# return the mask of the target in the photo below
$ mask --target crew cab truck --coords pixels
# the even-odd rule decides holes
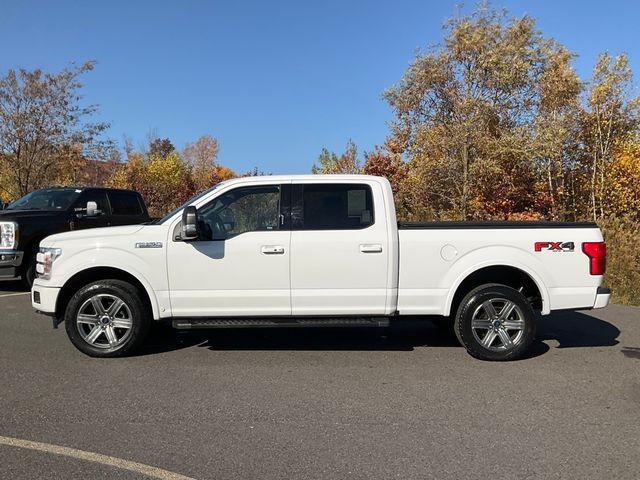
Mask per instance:
[[[601,233],[594,223],[504,222],[481,222],[397,223],[391,187],[385,178],[356,175],[332,175],[324,176],[261,176],[223,181],[152,224],[70,232],[46,237],[39,245],[37,276],[32,289],[33,308],[54,317],[54,325],[63,320],[71,342],[81,351],[96,358],[124,355],[141,345],[151,322],[167,320],[177,329],[238,327],[319,326],[384,326],[401,316],[410,316],[419,321],[425,318],[451,318],[460,343],[475,357],[488,360],[509,360],[524,355],[534,338],[537,314],[547,314],[554,310],[600,308],[607,305],[611,292],[601,287],[607,254]]]
[[[150,220],[143,200],[139,193],[127,190],[102,188],[53,188],[36,190],[10,204],[0,212],[0,279],[16,279],[20,276],[26,288],[30,289],[36,274],[36,257],[40,240],[52,234],[73,230],[142,223]]]

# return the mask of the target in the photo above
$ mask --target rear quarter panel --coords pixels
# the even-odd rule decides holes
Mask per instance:
[[[590,276],[588,258],[582,251],[582,243],[602,241],[602,236],[598,228],[568,228],[502,229],[498,228],[478,229],[428,229],[399,230],[400,253],[399,270],[398,309],[400,314],[423,314],[448,315],[457,288],[468,275],[484,267],[501,265],[515,267],[527,273],[537,285],[541,293],[543,304],[542,313],[546,314],[553,310],[593,306],[597,287],[602,283],[603,276]],[[536,252],[533,245],[537,242],[561,242],[574,242],[574,251],[561,251],[544,250]]]

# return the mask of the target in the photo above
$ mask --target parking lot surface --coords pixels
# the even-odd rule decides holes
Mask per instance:
[[[74,350],[62,328],[53,331],[49,318],[33,313],[28,298],[15,283],[0,284],[0,478],[200,478],[204,479],[485,478],[638,478],[640,470],[640,308],[613,306],[595,312],[564,312],[540,319],[537,341],[528,359],[506,363],[482,362],[469,357],[450,332],[443,332],[427,321],[406,320],[387,329],[256,330],[183,332],[155,329],[147,347],[136,356],[120,359],[92,359]]]

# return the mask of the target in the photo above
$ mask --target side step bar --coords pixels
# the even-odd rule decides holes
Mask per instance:
[[[205,329],[228,328],[253,328],[306,327],[389,327],[389,319],[385,317],[368,318],[366,317],[337,318],[317,317],[279,318],[181,318],[173,319],[172,324],[175,329]]]

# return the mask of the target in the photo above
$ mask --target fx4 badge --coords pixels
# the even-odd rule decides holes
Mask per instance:
[[[574,242],[537,242],[533,245],[536,252],[540,252],[544,250],[549,250],[555,252],[573,252],[575,247]]]

